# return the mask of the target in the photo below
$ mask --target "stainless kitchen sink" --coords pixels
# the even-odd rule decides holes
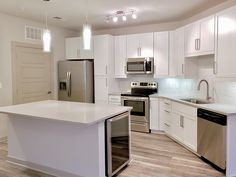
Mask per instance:
[[[182,99],[180,100],[184,101],[196,104],[210,104],[213,102],[206,100],[199,99],[193,98],[185,98],[187,99]]]

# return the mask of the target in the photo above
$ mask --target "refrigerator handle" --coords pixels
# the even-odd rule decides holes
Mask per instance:
[[[68,97],[71,97],[71,72],[67,72],[66,85],[67,85],[66,88]]]

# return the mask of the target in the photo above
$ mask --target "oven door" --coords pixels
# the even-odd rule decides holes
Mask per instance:
[[[143,58],[130,58],[132,59],[127,59],[126,68],[126,74],[146,74],[146,60]]]
[[[140,122],[148,123],[149,121],[149,98],[147,97],[122,97],[122,105],[124,106],[128,106],[134,108],[131,111],[131,121],[134,122]]]

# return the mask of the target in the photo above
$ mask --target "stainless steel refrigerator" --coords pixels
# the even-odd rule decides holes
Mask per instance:
[[[64,101],[72,101],[79,102],[94,103],[94,67],[93,60],[69,60],[65,61],[59,61],[58,73],[59,77],[59,84],[58,99]]]

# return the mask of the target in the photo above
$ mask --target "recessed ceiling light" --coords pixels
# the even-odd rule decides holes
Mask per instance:
[[[62,20],[62,17],[55,16],[54,18],[53,16],[53,19],[60,20]]]

